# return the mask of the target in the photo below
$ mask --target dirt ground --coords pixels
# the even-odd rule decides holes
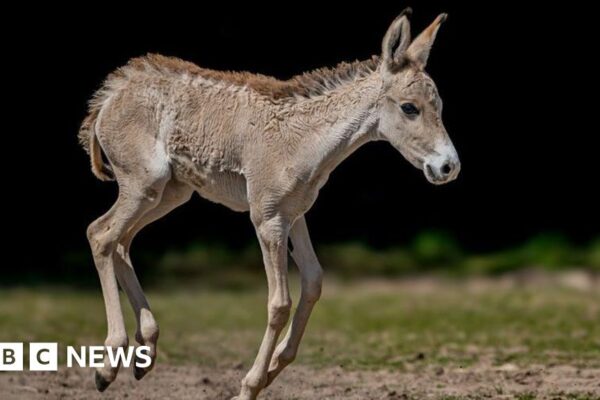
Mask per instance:
[[[482,398],[499,399],[600,399],[600,369],[579,369],[568,366],[533,366],[523,370],[512,363],[494,367],[484,365],[446,370],[440,367],[413,372],[373,371],[347,371],[340,367],[316,370],[305,366],[294,366],[285,371],[275,383],[264,391],[261,398],[266,400],[317,399],[348,399],[352,400],[385,399],[478,399]],[[242,367],[211,369],[189,366],[158,365],[155,371],[138,383],[129,370],[122,370],[117,380],[102,394],[96,392],[93,384],[92,371],[88,369],[64,369],[56,373],[42,372],[0,373],[0,399],[208,399],[212,400],[229,399],[235,395],[244,372]]]
[[[357,285],[330,285],[312,321],[311,332],[305,341],[301,357],[260,395],[262,400],[384,400],[433,399],[600,400],[599,331],[600,279],[591,280],[582,274],[562,275],[558,283],[543,277],[503,280],[475,280],[454,284],[431,281],[373,282]],[[153,294],[154,306],[167,329],[161,332],[163,350],[155,370],[138,383],[129,369],[123,369],[114,383],[102,395],[95,390],[92,369],[64,368],[57,372],[0,372],[0,400],[25,399],[186,399],[228,400],[237,393],[242,378],[255,350],[246,336],[258,339],[264,325],[252,317],[265,307],[262,291],[235,294],[215,292],[207,293]],[[64,343],[99,343],[104,335],[103,305],[99,297],[88,293],[15,291],[0,292],[0,339],[25,338],[29,341],[60,337]],[[241,302],[248,307],[241,313],[232,313]],[[77,335],[84,337],[81,342],[74,340]]]

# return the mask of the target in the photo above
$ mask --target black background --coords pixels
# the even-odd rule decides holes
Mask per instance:
[[[444,99],[444,121],[462,160],[462,172],[458,180],[446,186],[433,187],[387,143],[372,143],[359,150],[334,172],[307,218],[315,243],[362,239],[375,247],[407,243],[418,231],[435,228],[446,230],[470,251],[487,251],[514,245],[540,232],[557,231],[582,244],[600,233],[597,187],[600,170],[596,91],[591,60],[598,47],[593,44],[594,14],[582,8],[547,8],[492,2],[413,2],[412,34],[426,27],[440,11],[450,15],[440,32],[427,67]],[[392,19],[407,4],[387,2],[331,6],[281,2],[279,6],[238,7],[228,3],[215,8],[174,4],[143,8],[133,12],[103,4],[94,10],[34,8],[4,15],[13,23],[2,28],[5,39],[3,47],[5,119],[3,153],[5,253],[12,261],[7,268],[53,268],[66,252],[86,249],[85,228],[93,219],[105,212],[116,198],[116,184],[98,182],[90,172],[88,158],[77,144],[76,133],[86,111],[86,102],[107,74],[131,58],[151,51],[180,57],[210,68],[253,71],[285,78],[306,70],[379,54],[382,37]],[[254,239],[249,217],[197,198],[145,230],[135,245],[158,250],[183,245],[195,239],[240,246]]]

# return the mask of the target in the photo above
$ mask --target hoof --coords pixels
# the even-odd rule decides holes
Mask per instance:
[[[96,387],[99,392],[104,392],[111,382],[107,381],[97,370],[95,373],[95,383]]]
[[[137,367],[138,360],[137,356],[135,359],[134,357],[133,372],[134,376],[136,380],[141,380],[153,367],[154,360],[152,360],[152,362],[149,367],[141,368]]]
[[[136,380],[140,380],[146,375],[147,371],[146,369],[135,367],[137,366],[134,366],[133,371],[134,376]]]

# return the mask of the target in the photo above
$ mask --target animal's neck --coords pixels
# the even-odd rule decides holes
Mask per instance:
[[[308,128],[298,152],[294,156],[297,165],[302,165],[304,171],[310,171],[311,177],[326,178],[332,170],[351,154],[364,144],[370,141],[378,139],[376,131],[378,99],[382,91],[380,73],[376,71],[370,75],[338,89],[324,96],[306,101],[298,104],[293,118]]]

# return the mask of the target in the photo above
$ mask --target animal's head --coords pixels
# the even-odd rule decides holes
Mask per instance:
[[[426,177],[431,183],[438,184],[446,183],[456,178],[460,169],[459,158],[442,122],[442,102],[434,82],[424,70],[433,43],[440,25],[446,18],[446,14],[441,14],[412,42],[408,17],[411,13],[411,9],[406,9],[394,20],[383,39],[380,71],[383,82],[378,129],[380,135],[391,143],[412,164],[423,171]]]

